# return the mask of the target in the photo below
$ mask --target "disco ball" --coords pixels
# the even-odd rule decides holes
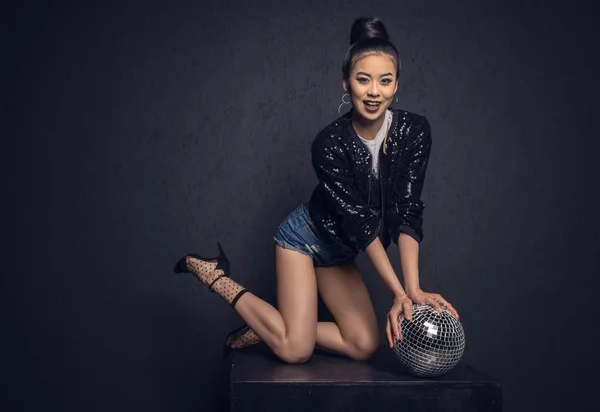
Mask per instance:
[[[412,323],[400,316],[402,340],[395,342],[394,351],[396,356],[411,372],[418,376],[425,377],[439,376],[447,372],[455,366],[463,355],[465,346],[465,336],[461,323],[443,306],[443,313],[438,313],[432,306],[425,304],[412,304]]]

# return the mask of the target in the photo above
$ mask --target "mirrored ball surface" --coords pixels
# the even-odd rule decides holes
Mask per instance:
[[[397,342],[394,347],[395,356],[416,376],[431,377],[443,375],[455,366],[463,355],[465,346],[465,335],[461,324],[445,307],[442,313],[436,312],[434,308],[425,304],[413,304],[412,323],[400,316],[400,321],[403,339]]]

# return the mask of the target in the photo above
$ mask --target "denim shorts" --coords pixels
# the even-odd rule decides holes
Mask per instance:
[[[300,252],[311,257],[315,267],[340,265],[353,262],[357,254],[347,246],[319,236],[315,229],[314,223],[310,218],[307,203],[303,203],[293,210],[284,220],[279,226],[276,234],[274,237],[274,242],[282,247]]]

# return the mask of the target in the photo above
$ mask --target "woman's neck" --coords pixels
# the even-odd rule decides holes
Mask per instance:
[[[377,134],[381,128],[385,118],[385,110],[382,116],[375,120],[368,120],[364,118],[355,112],[352,122],[352,126],[357,134],[364,139],[368,140],[372,140],[376,138]]]

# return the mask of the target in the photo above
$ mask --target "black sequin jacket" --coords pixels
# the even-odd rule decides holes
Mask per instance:
[[[424,205],[420,198],[431,148],[431,132],[429,123],[424,116],[393,108],[393,119],[386,141],[380,148],[378,174],[373,174],[371,155],[354,130],[351,120],[352,110],[335,120],[318,133],[311,146],[312,164],[319,182],[312,194],[309,204],[309,212],[318,232],[327,239],[344,243],[356,251],[363,251],[378,235],[386,249],[392,240],[396,243],[401,232],[408,234],[420,243],[423,238],[422,221]],[[387,146],[387,155],[382,151]]]

